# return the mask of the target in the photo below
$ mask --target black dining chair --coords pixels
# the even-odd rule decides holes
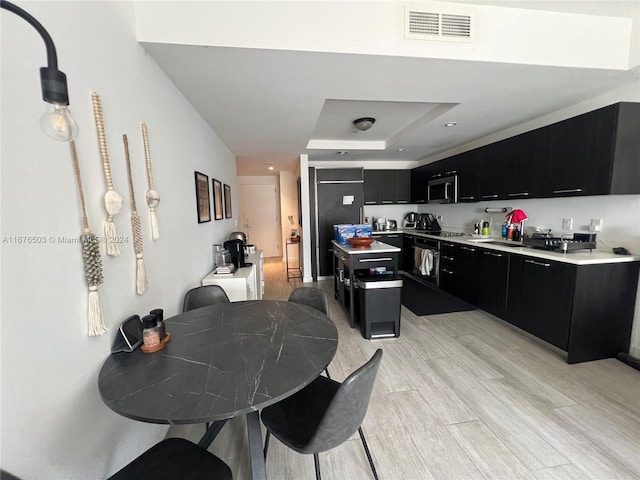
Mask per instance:
[[[227,480],[232,480],[232,472],[226,463],[205,449],[185,439],[179,438],[169,438],[160,442],[142,454],[107,480]]]
[[[266,459],[271,433],[285,445],[301,454],[313,454],[317,480],[321,479],[318,453],[332,449],[342,444],[358,431],[374,477],[379,480],[361,425],[366,414],[374,383],[382,356],[382,350],[378,349],[367,363],[352,373],[343,383],[321,376],[300,391],[273,405],[262,409],[261,418],[267,430],[264,453]]]
[[[315,287],[298,287],[293,290],[289,296],[288,301],[313,307],[327,315],[329,314],[329,309],[327,297],[324,291]]]
[[[230,301],[226,293],[223,288],[217,285],[207,285],[194,288],[190,290],[185,294],[183,306],[183,312],[205,306],[223,303],[229,303]]]
[[[306,305],[316,309],[329,316],[329,309],[327,297],[324,291],[316,287],[298,287],[293,290],[289,296],[288,301],[291,302]],[[326,377],[331,378],[326,366],[325,371]]]

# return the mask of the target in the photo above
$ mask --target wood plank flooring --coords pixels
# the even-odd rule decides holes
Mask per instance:
[[[315,284],[325,290],[330,300],[330,315],[339,329],[339,349],[329,368],[332,378],[341,380],[370,357],[377,348],[383,348],[384,354],[366,419],[363,426],[381,480],[444,479],[492,479],[577,480],[640,479],[640,373],[613,359],[569,365],[555,351],[519,333],[481,310],[419,317],[403,307],[400,338],[369,341],[362,338],[358,329],[349,329],[346,311],[334,300],[331,280]],[[340,448],[319,455],[323,480],[356,480],[373,478],[357,434]],[[235,479],[250,479],[244,419],[232,419],[210,449],[226,461],[233,470]],[[313,457],[297,454],[272,438],[267,461],[269,479],[286,480],[314,479]],[[292,289],[303,284],[299,278],[287,282],[284,265],[277,259],[265,259],[265,299],[287,299]],[[168,435],[198,440],[205,428],[201,425],[172,427]]]

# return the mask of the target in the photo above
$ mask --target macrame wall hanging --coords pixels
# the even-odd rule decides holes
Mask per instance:
[[[96,92],[92,92],[92,101],[94,114],[103,166],[104,174],[108,190],[104,196],[105,206],[108,215],[104,227],[106,242],[106,249],[107,255],[114,256],[118,256],[120,252],[117,240],[117,232],[113,217],[118,214],[123,205],[123,198],[114,190],[104,130],[104,124],[101,101],[99,96]]]
[[[159,203],[160,199],[159,193],[155,189],[151,165],[151,161],[149,144],[147,127],[145,123],[141,123],[146,162],[146,166],[148,181],[148,187],[149,189],[146,194],[146,199],[150,212],[150,221],[152,237],[153,241],[159,239],[159,228],[155,209]]]
[[[141,224],[136,205],[134,188],[132,175],[129,149],[127,135],[122,135],[124,145],[130,196],[131,210],[131,221],[133,236],[134,249],[136,256],[136,290],[138,295],[142,295],[147,290],[148,282],[143,256],[143,245]]]
[[[81,203],[82,215],[83,233],[80,237],[84,267],[86,281],[89,287],[88,302],[88,335],[91,336],[101,335],[107,332],[103,317],[101,305],[98,292],[98,287],[103,281],[103,274],[98,237],[90,231],[86,210],[86,205],[82,185],[76,146],[74,141],[70,141],[70,145],[75,175]]]

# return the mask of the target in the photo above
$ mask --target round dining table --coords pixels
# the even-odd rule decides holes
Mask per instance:
[[[260,300],[212,305],[185,312],[165,320],[167,332],[171,334],[171,339],[162,350],[146,354],[140,349],[110,355],[102,366],[98,380],[99,392],[104,403],[118,414],[139,421],[163,424],[177,424],[212,423],[198,445],[207,448],[227,420],[239,415],[246,416],[253,479],[266,479],[259,414],[259,410],[283,399],[302,389],[320,375],[334,357],[338,343],[337,329],[329,317],[314,308],[287,301]]]

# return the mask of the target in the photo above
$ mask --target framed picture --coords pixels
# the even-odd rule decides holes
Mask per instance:
[[[224,202],[225,214],[225,218],[231,218],[232,216],[232,209],[231,190],[230,186],[226,184],[224,184]]]
[[[202,223],[211,221],[210,208],[210,197],[208,180],[210,180],[208,176],[196,171],[195,174],[195,181],[196,199],[198,223]]]
[[[222,220],[224,215],[223,212],[222,184],[222,183],[216,179],[212,179],[214,196],[214,214],[215,220]]]

